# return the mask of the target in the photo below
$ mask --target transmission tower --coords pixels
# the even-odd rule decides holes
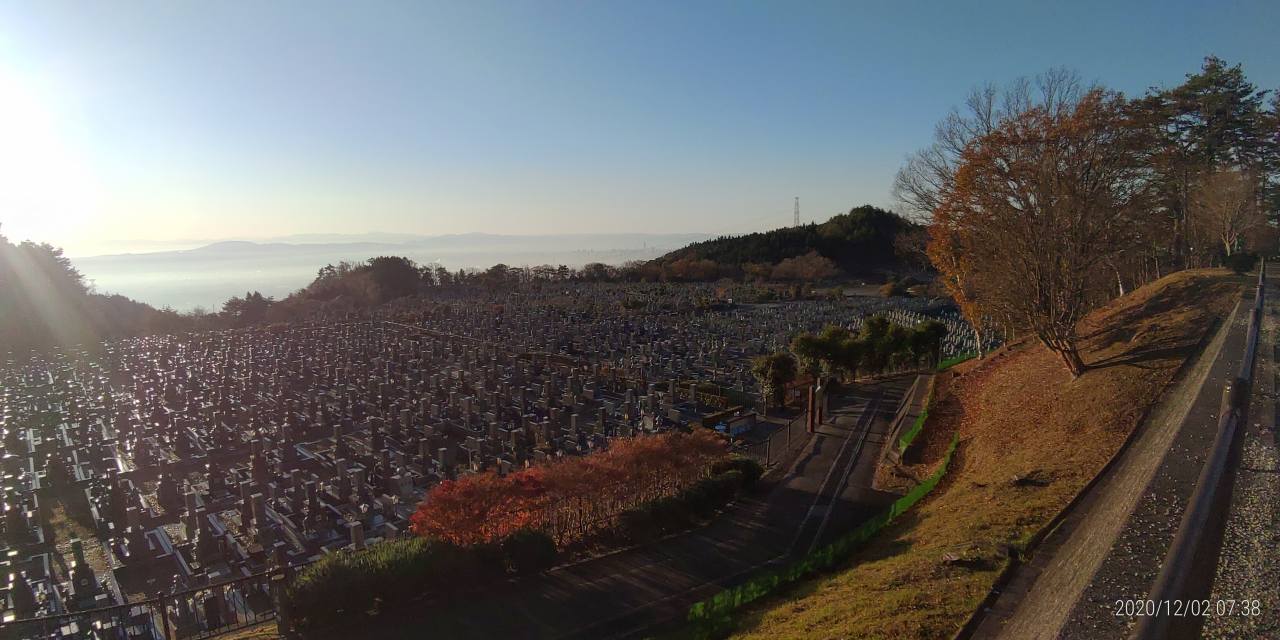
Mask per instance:
[[[799,199],[797,195],[794,201],[794,226],[800,226],[800,214]]]

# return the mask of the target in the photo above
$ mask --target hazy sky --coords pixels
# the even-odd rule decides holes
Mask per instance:
[[[907,153],[927,143],[934,124],[977,83],[1006,81],[1060,64],[1126,93],[1179,82],[1208,52],[1245,65],[1249,77],[1264,88],[1280,87],[1280,2],[1148,2],[1117,9],[1114,2],[663,2],[286,2],[0,1],[0,231],[15,239],[33,237],[65,246],[72,255],[163,248],[218,239],[312,232],[512,233],[622,231],[744,232],[788,224],[795,195],[806,219],[821,219],[860,203],[890,205],[892,176]]]

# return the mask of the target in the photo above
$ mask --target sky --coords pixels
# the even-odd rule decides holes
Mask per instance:
[[[908,153],[927,144],[934,125],[976,85],[1005,82],[1060,66],[1126,94],[1178,83],[1210,53],[1240,64],[1260,88],[1280,88],[1280,2],[748,2],[672,1],[508,2],[76,2],[0,0],[0,232],[14,240],[30,238],[63,246],[71,256],[180,248],[228,238],[254,239],[301,233],[486,233],[663,232],[738,233],[787,226],[797,196],[804,220],[821,220],[862,203],[893,206],[892,178]]]

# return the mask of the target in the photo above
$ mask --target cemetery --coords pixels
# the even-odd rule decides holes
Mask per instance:
[[[163,594],[191,594],[164,607],[164,622],[176,636],[204,634],[269,613],[274,605],[263,575],[282,568],[301,567],[329,555],[415,535],[413,516],[425,494],[442,483],[489,472],[500,478],[555,460],[607,451],[618,439],[730,425],[721,437],[739,448],[753,430],[771,427],[758,413],[762,397],[749,362],[756,356],[785,348],[796,334],[834,324],[854,330],[875,313],[907,328],[934,318],[949,327],[941,357],[976,350],[972,331],[941,300],[862,298],[745,304],[716,299],[712,285],[577,283],[553,287],[459,293],[434,299],[404,298],[365,314],[320,314],[311,322],[130,338],[21,358],[7,354],[0,370],[0,418],[3,428],[3,622],[49,617],[134,603]],[[128,610],[113,622],[131,630],[160,624],[154,612]],[[83,637],[88,630],[71,623],[35,634],[40,637]],[[582,522],[556,534],[571,539],[595,525]],[[697,478],[688,475],[673,491]]]

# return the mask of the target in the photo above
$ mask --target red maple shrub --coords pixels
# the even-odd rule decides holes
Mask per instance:
[[[724,440],[706,429],[687,434],[677,432],[615,440],[607,450],[585,456],[565,458],[502,476],[492,472],[469,475],[439,484],[428,493],[411,519],[414,534],[461,545],[499,542],[522,530],[543,531],[561,547],[613,526],[620,514],[660,499],[674,496],[709,475],[714,465],[726,458]]]

